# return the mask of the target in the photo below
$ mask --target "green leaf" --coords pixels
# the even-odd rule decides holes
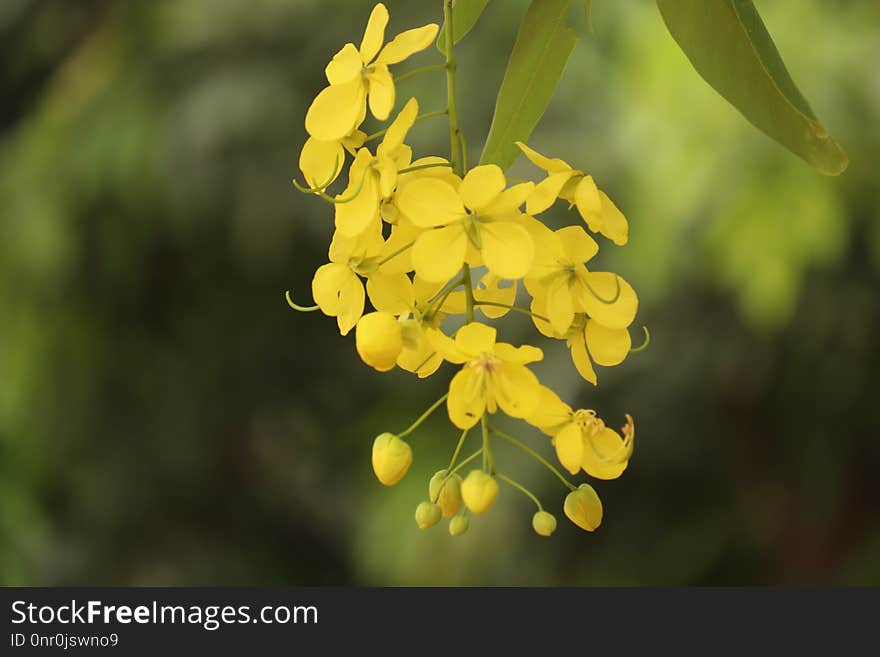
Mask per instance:
[[[514,142],[526,141],[550,102],[569,56],[577,40],[573,31],[563,25],[571,0],[532,0],[520,26],[498,97],[488,138],[480,160],[481,164],[494,163],[506,170],[520,153]]]
[[[462,38],[468,34],[475,25],[481,15],[488,4],[489,0],[458,0],[454,3],[452,16],[453,22],[453,35],[454,43],[458,43]],[[445,33],[446,27],[445,23],[438,34],[437,47],[444,55],[446,51]]]
[[[769,34],[751,0],[657,0],[657,5],[671,34],[699,74],[754,125],[825,175],[840,175],[848,166],[848,158],[842,147],[830,137],[791,78]]]

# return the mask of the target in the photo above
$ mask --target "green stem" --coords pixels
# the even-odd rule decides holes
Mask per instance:
[[[447,392],[430,407],[407,429],[398,435],[398,437],[404,437],[408,435],[417,428],[425,420],[445,401],[448,396]]]
[[[495,466],[494,457],[491,449],[491,445],[489,436],[487,419],[485,413],[481,418],[481,425],[484,454],[486,458],[486,468],[491,474],[495,475]]]
[[[440,167],[451,167],[452,163],[442,162],[440,163],[431,163],[407,167],[399,170],[397,174],[402,174],[414,171],[425,169]]]
[[[437,312],[439,312],[448,297],[454,290],[457,287],[463,283],[463,278],[459,278],[444,286],[430,302],[424,314],[425,317],[430,318]]]
[[[531,316],[542,321],[549,323],[549,319],[541,315],[534,313],[527,309],[515,306],[494,302],[476,300],[474,303],[478,306],[490,306],[504,308],[508,309],[512,311]]]
[[[470,323],[474,321],[474,308],[475,302],[473,292],[473,286],[469,264],[464,264],[462,271],[462,282],[464,286],[466,297],[466,322]]]
[[[490,429],[494,434],[516,446],[527,453],[540,462],[552,472],[571,490],[576,490],[576,487],[550,463],[546,459],[529,447],[520,441],[494,428]]]
[[[451,159],[455,173],[463,176],[463,172],[460,149],[459,129],[456,101],[455,75],[457,66],[454,51],[453,18],[453,8],[454,0],[444,0],[444,14],[446,45],[447,106],[450,135],[450,145]]]
[[[302,306],[294,302],[291,297],[289,290],[285,292],[285,297],[288,304],[292,309],[302,312],[313,312],[318,310],[321,308],[317,305],[311,306]]]
[[[536,505],[539,511],[543,511],[543,507],[537,497],[525,487],[514,480],[500,473],[496,473],[496,477],[507,483],[520,491],[530,498]]]
[[[464,429],[455,449],[446,472],[452,469],[459,454],[469,431],[469,429]]]
[[[376,266],[377,268],[380,267],[395,257],[406,251],[414,246],[415,240],[398,249],[378,262]]]
[[[395,77],[393,82],[398,83],[421,74],[446,68],[446,64],[436,64],[434,65],[429,65],[412,70]]]

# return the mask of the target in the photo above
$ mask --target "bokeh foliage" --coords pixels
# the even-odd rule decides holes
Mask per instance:
[[[434,470],[444,466],[457,435],[439,415],[413,438],[417,460],[405,482],[384,490],[369,472],[369,449],[375,433],[402,428],[443,391],[448,372],[416,387],[402,371],[380,376],[364,367],[330,318],[292,313],[282,299],[285,288],[307,302],[308,280],[323,260],[331,228],[327,207],[291,188],[307,105],[322,83],[322,67],[340,44],[357,38],[372,3],[353,0],[202,0],[142,2],[11,0],[0,8],[0,581],[7,584],[880,584],[880,412],[876,374],[880,369],[880,77],[880,7],[870,0],[758,4],[793,76],[851,157],[843,177],[823,178],[758,133],[698,78],[667,33],[653,3],[594,2],[591,34],[579,5],[569,19],[581,37],[532,144],[594,174],[631,219],[631,243],[624,249],[605,249],[601,258],[638,288],[653,345],[603,377],[597,390],[579,381],[562,349],[551,349],[537,372],[567,397],[617,423],[630,411],[638,424],[635,456],[622,479],[596,486],[606,505],[605,526],[590,536],[563,522],[549,541],[531,533],[529,502],[505,488],[495,509],[459,539],[417,529],[411,515]],[[493,2],[458,50],[461,118],[476,162],[525,2]],[[389,2],[398,29],[440,20],[440,4]],[[443,85],[428,75],[401,83],[401,94],[418,92],[426,111],[443,107]],[[412,131],[416,152],[444,151],[447,134],[430,120]],[[548,478],[540,494],[549,507],[561,507],[562,491]],[[540,436],[524,429],[517,434],[539,445]],[[433,51],[411,65],[432,63]],[[510,175],[529,171],[519,160]]]

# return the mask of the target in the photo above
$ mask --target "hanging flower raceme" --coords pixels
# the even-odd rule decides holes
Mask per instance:
[[[442,406],[459,436],[448,463],[438,464],[413,515],[418,528],[427,529],[447,519],[450,536],[466,534],[473,519],[488,514],[506,485],[535,503],[530,528],[544,538],[557,531],[557,520],[532,491],[506,471],[503,449],[516,449],[537,461],[568,490],[560,509],[575,526],[593,532],[602,522],[603,506],[590,483],[571,481],[568,476],[615,480],[627,469],[633,453],[634,423],[630,415],[620,432],[610,429],[594,410],[573,407],[541,383],[531,367],[540,367],[545,351],[528,343],[518,347],[499,339],[499,320],[512,314],[529,315],[539,333],[557,344],[564,340],[578,373],[589,382],[598,384],[594,365],[617,366],[633,351],[629,330],[638,309],[638,296],[626,280],[614,273],[596,270],[600,244],[579,225],[552,230],[540,217],[559,197],[576,206],[588,228],[622,246],[629,239],[626,219],[589,176],[558,159],[549,159],[519,142],[523,154],[548,173],[537,185],[530,181],[509,185],[502,168],[492,163],[469,168],[451,88],[447,109],[419,115],[419,102],[411,97],[389,123],[369,134],[360,129],[370,107],[374,119],[384,122],[392,115],[397,90],[388,67],[427,47],[438,33],[435,23],[404,32],[385,44],[386,8],[380,3],[373,10],[360,45],[346,44],[325,69],[329,86],[318,94],[305,117],[309,136],[298,161],[307,186],[294,182],[300,190],[332,205],[335,226],[326,263],[317,268],[311,285],[315,306],[303,307],[288,299],[291,308],[334,316],[343,337],[353,330],[356,354],[373,370],[423,378],[449,375],[447,391],[403,431],[380,433],[373,441],[371,463],[380,484],[393,487],[407,476],[413,461],[413,434]],[[450,158],[434,154],[415,158],[407,138],[419,120],[444,114],[449,118]],[[547,435],[535,447],[501,429],[517,419]],[[442,69],[450,81],[455,75],[452,35],[446,35],[446,62],[407,73],[403,77]],[[327,191],[344,173],[348,181],[339,193]],[[444,19],[450,25],[454,3],[444,2]],[[541,454],[554,451],[561,469]]]

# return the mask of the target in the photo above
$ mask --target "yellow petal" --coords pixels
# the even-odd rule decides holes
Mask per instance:
[[[573,475],[578,473],[581,468],[584,454],[584,442],[582,438],[580,427],[574,423],[568,423],[554,436],[553,442],[559,462]]]
[[[392,196],[397,183],[397,167],[394,161],[387,157],[381,156],[377,156],[375,163],[375,169],[378,174],[378,188],[380,199],[388,200]]]
[[[405,314],[414,308],[414,295],[411,281],[406,274],[389,274],[377,272],[368,276],[366,289],[371,302],[376,310],[397,315]]]
[[[553,390],[545,386],[541,386],[539,403],[534,412],[525,418],[525,421],[547,433],[554,434],[557,428],[570,420],[572,411],[571,407],[564,403]]]
[[[404,106],[392,123],[390,124],[380,145],[377,151],[377,155],[387,155],[393,158],[393,152],[402,146],[409,130],[413,125],[418,114],[419,107],[416,98],[411,98]]]
[[[429,24],[422,27],[405,31],[399,34],[386,44],[379,54],[376,61],[388,65],[398,63],[406,59],[410,56],[427,48],[436,38],[439,28],[438,24]]]
[[[450,419],[454,425],[461,429],[466,429],[475,425],[485,413],[486,399],[482,383],[482,375],[474,368],[466,366],[455,375],[450,383],[449,394],[447,401],[447,408]]]
[[[534,246],[531,238],[527,230],[519,224],[511,222],[480,223],[480,233],[482,242],[481,255],[490,272],[502,278],[509,279],[517,279],[526,275],[532,266],[534,258]]]
[[[463,325],[456,334],[455,340],[456,346],[459,351],[470,356],[475,359],[481,354],[491,352],[495,344],[497,332],[495,328],[478,322]]]
[[[361,74],[362,66],[361,56],[354,44],[348,43],[335,55],[325,69],[326,77],[330,85],[339,85],[349,82]]]
[[[596,374],[589,357],[583,332],[567,340],[573,362],[579,374],[587,381],[595,385],[597,384],[597,379]]]
[[[465,175],[459,188],[459,194],[465,206],[474,211],[479,211],[491,203],[505,188],[506,181],[501,168],[493,164],[474,167]]]
[[[363,361],[378,371],[383,372],[391,370],[394,366],[403,348],[402,328],[396,317],[392,313],[379,311],[366,314],[358,321],[356,329],[356,350]]]
[[[418,237],[412,250],[413,262],[417,275],[429,282],[442,282],[451,278],[463,265],[466,249],[467,239],[461,225],[454,225],[424,232]]]
[[[461,492],[463,501],[471,513],[478,515],[485,513],[494,503],[500,491],[496,480],[489,474],[481,470],[472,470],[461,484]]]
[[[376,64],[367,78],[369,90],[369,103],[370,111],[376,119],[383,121],[387,119],[395,105],[395,89],[393,77],[385,64]]]
[[[543,288],[541,293],[535,292],[530,306],[533,322],[540,333],[546,337],[558,339],[564,337],[564,334],[560,334],[555,331],[549,323],[539,318],[540,317],[547,318],[546,292]]]
[[[547,316],[554,331],[561,336],[566,334],[574,319],[575,311],[567,274],[554,278],[546,289],[546,310]]]
[[[621,436],[614,430],[607,427],[595,436],[588,434],[585,438],[581,466],[587,474],[598,479],[607,480],[616,479],[626,470],[631,452],[631,443],[625,442]]]
[[[545,211],[553,205],[557,199],[562,188],[565,184],[572,176],[576,175],[574,171],[568,170],[555,173],[549,175],[535,187],[526,202],[526,211],[530,214],[538,214]]]
[[[555,231],[567,260],[572,263],[583,263],[588,261],[598,253],[599,247],[596,241],[580,226],[567,226]]]
[[[599,232],[601,225],[601,214],[602,206],[598,190],[592,176],[584,176],[578,183],[575,189],[574,199],[579,212],[587,223],[590,229],[595,232]]]
[[[362,118],[366,102],[366,91],[362,80],[360,75],[348,83],[330,86],[321,91],[312,103],[306,115],[305,126],[308,133],[314,138],[324,141],[338,141],[353,132],[358,126]]]
[[[345,281],[339,292],[339,312],[337,315],[337,322],[341,335],[345,336],[350,330],[356,326],[363,313],[365,301],[365,296],[364,287],[360,279],[355,275]]]
[[[341,171],[345,162],[345,152],[339,141],[320,141],[310,137],[306,142],[300,154],[299,166],[309,187],[326,187],[336,179]]]
[[[354,237],[373,227],[378,226],[381,222],[379,213],[380,203],[379,185],[376,171],[368,168],[357,178],[351,180],[348,187],[339,197],[346,198],[355,195],[349,202],[335,204],[335,225],[338,232],[345,236]]]
[[[603,510],[601,501],[593,488],[588,484],[581,484],[578,489],[569,493],[566,497],[564,503],[564,512],[571,521],[579,527],[587,531],[593,531],[600,526],[603,515]]]
[[[474,298],[478,301],[483,301],[511,306],[515,303],[518,285],[516,281],[507,281],[507,286],[501,287],[503,279],[491,273],[487,273],[482,278],[474,290]],[[509,312],[509,308],[496,306],[480,305],[479,309],[487,318],[494,319],[502,317]]]
[[[438,329],[431,328],[427,328],[423,331],[428,342],[437,353],[446,361],[456,364],[463,364],[469,360],[470,356],[461,352],[454,340]]]
[[[583,286],[579,291],[579,300],[584,310],[592,318],[609,328],[626,328],[632,323],[637,312],[638,304],[638,299],[634,290],[623,278],[608,272],[588,272],[585,277],[590,287]],[[616,300],[611,303],[606,302],[615,298],[619,284],[620,290]]]
[[[529,345],[524,345],[517,347],[507,343],[496,343],[494,349],[495,355],[503,361],[522,365],[543,360],[543,351],[539,348]]]
[[[396,200],[398,207],[414,225],[426,228],[447,225],[465,216],[465,209],[457,192],[449,183],[439,179],[430,177],[416,179],[409,182],[397,193]]]
[[[362,60],[358,63],[369,64],[376,56],[383,44],[385,31],[389,18],[388,12],[384,4],[378,3],[373,9],[371,13],[361,42],[359,55]]]
[[[381,266],[381,271],[385,273],[406,273],[413,270],[411,246],[401,251],[415,240],[422,231],[407,224],[399,223],[391,228],[391,232],[388,240],[384,242],[381,252],[381,259],[391,258]]]
[[[614,243],[621,246],[626,244],[628,240],[628,223],[624,215],[605,193],[600,190],[599,193],[601,200],[603,227],[601,233],[607,237]]]
[[[585,332],[587,344],[591,356],[596,363],[603,366],[613,366],[622,362],[629,353],[631,346],[631,340],[629,332],[626,328],[618,329],[609,328],[592,319],[587,321]]]
[[[534,190],[535,186],[533,182],[529,181],[514,185],[500,193],[491,203],[481,210],[480,214],[484,217],[488,217],[495,221],[514,221],[526,216],[521,213],[520,209]]]
[[[528,368],[523,365],[508,363],[501,363],[489,377],[491,393],[500,408],[508,415],[515,418],[524,418],[534,413],[541,400],[541,386],[536,376]]]
[[[552,159],[545,156],[532,149],[522,142],[515,142],[520,149],[532,163],[550,173],[556,173],[571,170],[571,166],[562,160],[557,158]]]
[[[322,266],[316,271],[312,283],[312,294],[315,301],[325,315],[336,316],[339,311],[339,294],[341,289],[350,278],[356,276],[345,264],[329,263]]]

